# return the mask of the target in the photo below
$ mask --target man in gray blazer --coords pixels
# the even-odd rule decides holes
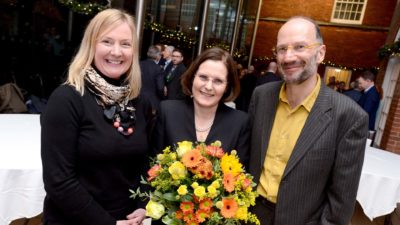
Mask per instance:
[[[349,98],[334,91],[324,85],[317,71],[318,65],[323,61],[326,50],[318,25],[308,17],[293,17],[286,22],[278,32],[277,43],[275,51],[279,71],[283,78],[283,82],[273,82],[257,87],[253,94],[249,110],[252,124],[251,155],[249,170],[257,183],[257,191],[260,195],[256,201],[256,206],[251,209],[259,218],[262,225],[348,225],[352,215],[361,172],[368,129],[368,116],[356,103]]]

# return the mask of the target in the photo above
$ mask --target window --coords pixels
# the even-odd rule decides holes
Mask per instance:
[[[335,0],[335,4],[333,10],[331,20],[331,22],[341,23],[352,24],[362,24],[362,22],[367,2],[367,0]]]

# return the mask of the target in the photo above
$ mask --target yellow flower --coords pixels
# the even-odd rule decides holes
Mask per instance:
[[[187,188],[187,186],[185,185],[181,185],[178,189],[177,191],[179,195],[186,195],[188,193]]]
[[[185,178],[185,177],[187,173],[185,166],[180,162],[179,161],[175,161],[168,169],[168,170],[174,180],[182,179]]]
[[[158,154],[157,156],[157,160],[161,161],[162,160],[164,159],[164,154]]]
[[[146,208],[146,216],[148,216],[156,220],[160,219],[164,214],[165,212],[165,207],[161,204],[157,202],[151,200],[147,203]]]
[[[235,218],[239,219],[240,220],[247,220],[247,215],[248,211],[247,207],[239,207],[237,211],[236,212]]]
[[[200,198],[204,197],[206,194],[205,188],[203,186],[199,186],[193,190],[195,191],[194,192],[195,196],[199,197]]]
[[[217,189],[220,188],[220,184],[219,180],[216,180],[212,182],[211,186],[212,186]]]
[[[178,148],[176,150],[177,153],[180,158],[187,152],[191,150],[192,148],[192,142],[187,141],[184,141],[176,143],[178,144]]]
[[[226,154],[222,157],[221,162],[221,168],[224,174],[229,173],[230,173],[234,176],[236,176],[242,172],[242,165],[239,161],[237,157],[234,156],[236,155],[230,155]]]
[[[194,190],[196,188],[200,185],[196,182],[193,182],[191,186]]]
[[[174,153],[170,153],[170,156],[172,160],[176,160],[177,155],[175,154],[177,153],[172,152]]]
[[[215,198],[218,194],[218,193],[215,187],[211,185],[207,187],[208,195],[210,198]]]
[[[217,203],[216,201],[216,206],[219,210],[220,209],[223,207],[223,202],[222,201],[218,201]]]

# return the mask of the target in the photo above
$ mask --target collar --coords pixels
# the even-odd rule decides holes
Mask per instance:
[[[312,91],[297,107],[292,110],[295,111],[300,107],[302,106],[309,112],[310,112],[318,96],[321,86],[321,81],[320,76],[321,75],[317,74],[317,83]],[[286,93],[286,85],[287,84],[283,83],[280,90],[279,97],[280,101],[289,104]]]

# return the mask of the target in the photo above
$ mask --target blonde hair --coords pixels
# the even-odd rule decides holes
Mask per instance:
[[[133,48],[132,66],[128,69],[125,80],[130,88],[130,92],[127,97],[131,99],[135,98],[139,95],[141,86],[141,74],[139,65],[138,46],[138,42],[134,20],[132,16],[118,9],[107,9],[100,12],[91,20],[86,29],[78,51],[70,65],[69,68],[66,84],[72,85],[82,96],[84,93],[84,80],[85,72],[91,65],[94,59],[96,44],[100,36],[117,26],[124,23],[128,24],[132,32],[131,45]]]

